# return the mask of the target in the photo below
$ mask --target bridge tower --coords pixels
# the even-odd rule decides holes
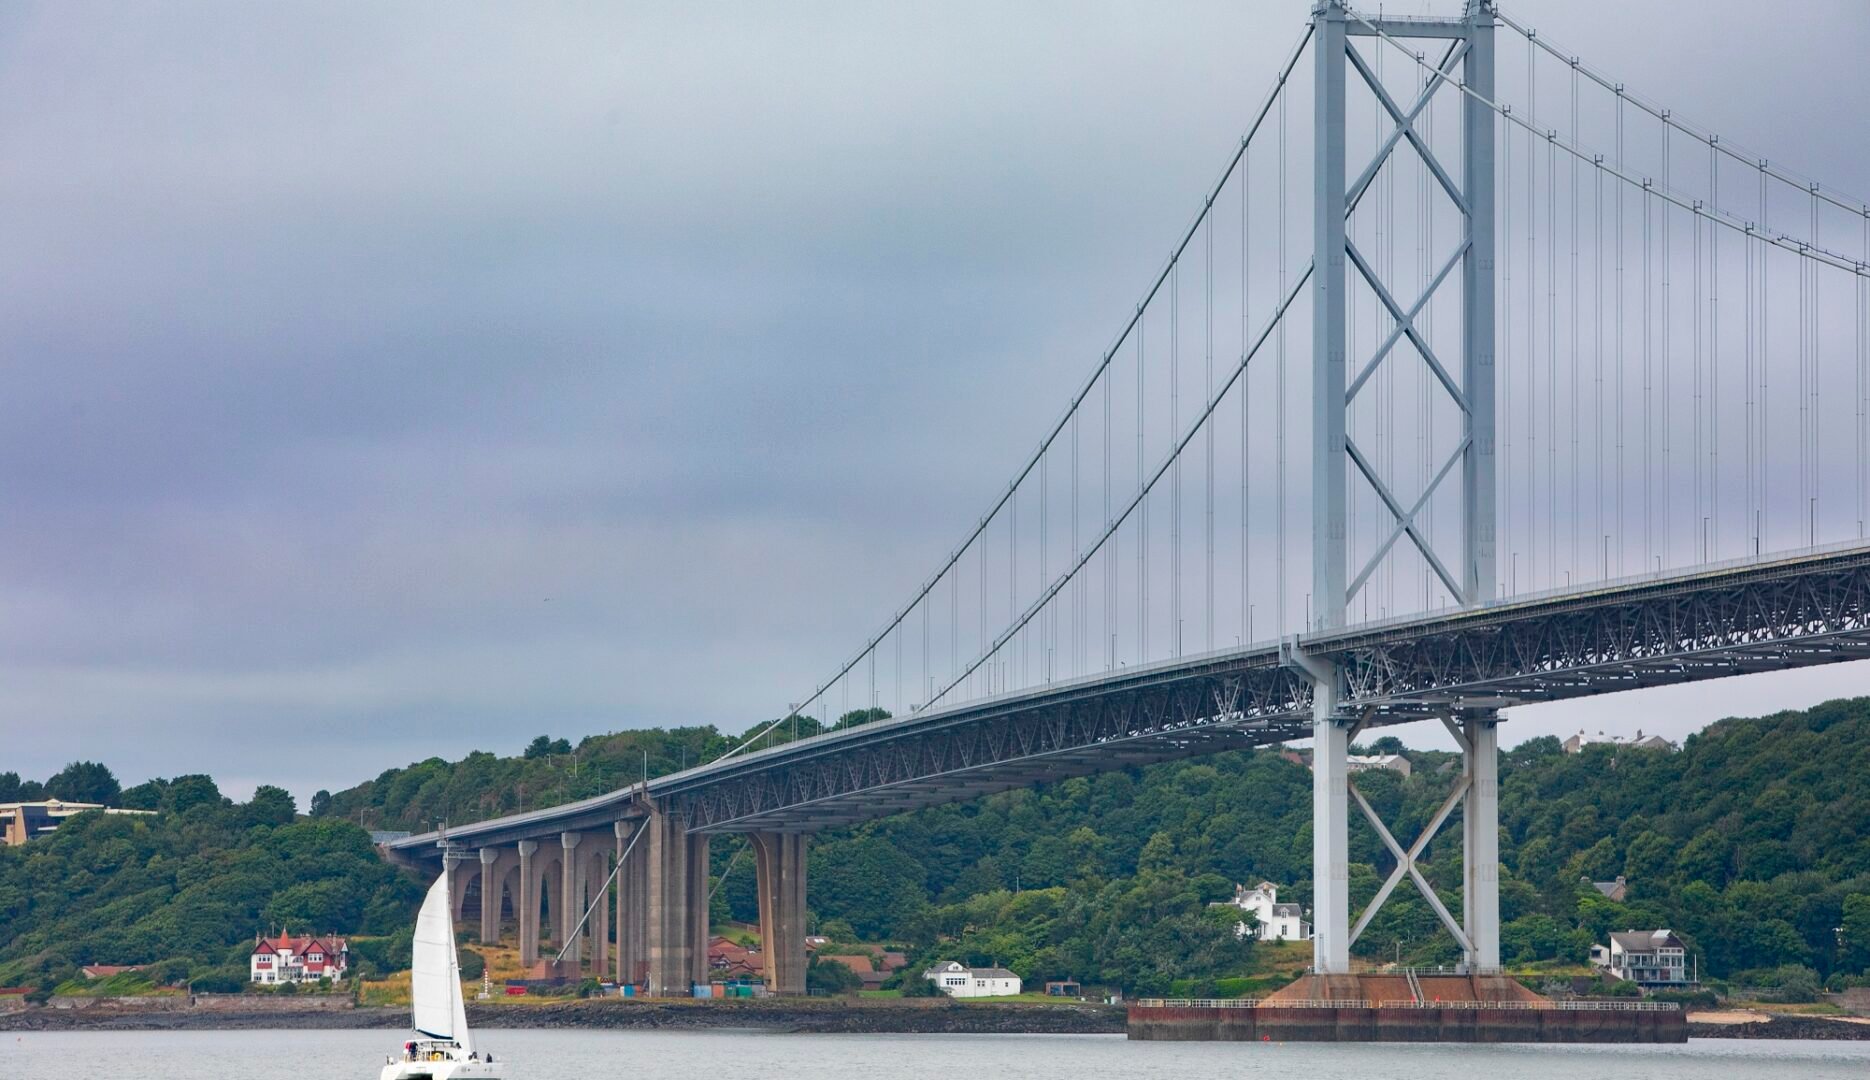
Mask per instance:
[[[1354,14],[1342,0],[1316,0],[1313,10],[1315,78],[1313,340],[1313,567],[1311,632],[1343,628],[1349,604],[1400,541],[1410,543],[1453,597],[1466,607],[1484,603],[1495,594],[1495,115],[1487,103],[1494,97],[1494,1],[1468,0],[1460,18],[1398,20]],[[1303,655],[1295,641],[1288,654],[1314,681],[1314,968],[1322,975],[1349,973],[1349,945],[1403,873],[1410,874],[1463,946],[1471,971],[1498,970],[1496,745],[1493,713],[1465,711],[1446,720],[1467,754],[1466,769],[1449,808],[1464,797],[1466,887],[1463,924],[1457,927],[1412,865],[1413,852],[1391,843],[1398,870],[1354,929],[1350,921],[1348,887],[1349,743],[1369,718],[1344,714],[1340,672]],[[1462,437],[1451,458],[1410,502],[1394,491],[1358,448],[1347,427],[1351,402],[1381,364],[1397,362],[1395,346],[1406,339],[1462,416]],[[1366,258],[1349,235],[1348,221],[1384,166],[1406,142],[1465,222],[1460,245],[1412,304],[1384,281],[1382,266]],[[1395,100],[1354,42],[1389,48],[1383,37],[1443,43],[1438,73],[1407,106]],[[1458,267],[1461,290],[1462,356],[1452,371],[1412,321]],[[1352,75],[1380,104],[1393,127],[1374,157],[1354,175],[1348,169],[1345,122]],[[1368,485],[1394,518],[1393,531],[1353,576],[1348,542],[1347,503],[1352,482]],[[1373,356],[1347,358],[1347,305],[1355,273],[1395,322],[1393,332]],[[1463,162],[1449,171],[1414,124],[1438,92],[1461,98]],[[1461,549],[1448,560],[1415,519],[1457,464],[1461,494]],[[1389,834],[1363,804],[1382,837]]]

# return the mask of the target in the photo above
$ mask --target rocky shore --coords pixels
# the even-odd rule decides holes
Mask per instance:
[[[717,1000],[583,1000],[470,1003],[469,1019],[476,1028],[701,1030],[736,1028],[798,1033],[1122,1034],[1127,1020],[1123,1007],[1071,1002],[965,1003],[928,999],[829,999],[769,998]],[[250,1008],[223,1001],[212,1008],[145,1008],[132,1005],[66,1009],[46,1007],[0,1012],[0,1031],[354,1029],[402,1030],[409,1022],[406,1008],[287,1009],[256,996]],[[1870,1040],[1870,1022],[1842,1018],[1757,1013],[1693,1013],[1689,1019],[1690,1038]]]
[[[1722,1014],[1689,1014],[1690,1038],[1789,1039],[1835,1041],[1870,1040],[1870,1019],[1777,1014],[1742,1014],[1740,1018],[1728,1019]]]
[[[470,1003],[468,1020],[476,1028],[591,1028],[668,1030],[738,1028],[804,1033],[964,1033],[1111,1034],[1125,1031],[1125,1013],[1121,1007],[1075,1003],[961,1003],[933,1000],[792,999],[702,1000],[573,1000],[558,1002]],[[284,1011],[257,1007],[251,1010],[35,1009],[0,1014],[0,1031],[142,1030],[401,1029],[408,1025],[408,1011],[401,1008],[362,1008],[326,1011]]]

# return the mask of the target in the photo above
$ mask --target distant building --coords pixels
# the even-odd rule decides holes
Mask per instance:
[[[723,936],[716,935],[710,938],[707,951],[707,959],[710,973],[729,979],[764,977],[763,956],[760,950],[749,948]]]
[[[1346,759],[1348,772],[1353,773],[1382,769],[1398,772],[1405,778],[1411,776],[1412,768],[1408,759],[1399,754],[1378,754],[1374,755],[1348,755]]]
[[[1617,979],[1631,982],[1646,988],[1686,987],[1695,981],[1690,973],[1684,943],[1667,928],[1653,931],[1629,931],[1611,934],[1608,946],[1594,945],[1591,952],[1592,963]]]
[[[287,933],[276,937],[259,937],[250,956],[250,982],[260,984],[316,982],[322,978],[335,982],[342,981],[348,970],[348,942],[340,937],[293,937]]]
[[[30,841],[51,833],[68,818],[92,810],[102,810],[105,814],[147,816],[154,815],[155,811],[117,809],[94,803],[70,802],[53,799],[39,802],[0,803],[0,839],[8,846],[21,846]]]
[[[1589,881],[1590,885],[1606,898],[1619,903],[1625,900],[1627,896],[1627,884],[1624,876],[1620,875],[1613,881]]]
[[[1311,937],[1311,925],[1304,921],[1301,906],[1295,903],[1278,903],[1277,898],[1277,886],[1263,881],[1251,889],[1237,884],[1234,899],[1210,906],[1232,906],[1255,914],[1257,925],[1256,937],[1260,940],[1303,940]],[[1243,937],[1247,934],[1247,923],[1238,924],[1237,935]]]
[[[1621,748],[1673,751],[1677,749],[1674,743],[1658,735],[1644,735],[1640,728],[1634,736],[1627,737],[1600,732],[1593,735],[1581,730],[1578,734],[1568,738],[1562,743],[1565,753],[1579,754],[1586,746],[1605,745]]]
[[[952,997],[969,998],[1016,995],[1021,993],[1022,981],[1017,975],[1004,968],[969,968],[957,962],[949,961],[923,972],[924,977],[935,982],[942,991]]]
[[[1074,998],[1080,996],[1082,991],[1081,985],[1077,980],[1053,980],[1045,982],[1045,994],[1049,996]]]
[[[141,965],[88,965],[81,968],[81,972],[87,980],[105,979],[122,973],[141,970]]]
[[[891,973],[881,968],[876,962],[876,958],[866,953],[852,954],[825,954],[821,953],[818,958],[824,962],[835,962],[841,964],[858,976],[862,989],[869,990],[880,989]]]
[[[1355,773],[1378,769],[1385,769],[1397,772],[1406,778],[1412,774],[1412,766],[1409,760],[1401,754],[1374,754],[1370,755],[1346,755],[1347,772]],[[1311,750],[1285,748],[1280,751],[1280,756],[1287,761],[1310,769],[1313,764]]]

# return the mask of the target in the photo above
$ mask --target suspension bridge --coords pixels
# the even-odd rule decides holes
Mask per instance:
[[[392,846],[408,861],[436,858],[439,844],[480,853],[457,878],[457,905],[478,892],[482,937],[497,939],[509,905],[529,964],[553,935],[558,959],[674,994],[705,977],[709,837],[744,833],[755,855],[768,981],[782,993],[804,990],[805,839],[814,830],[1075,775],[1302,738],[1314,742],[1314,970],[1349,973],[1351,943],[1406,878],[1434,910],[1474,972],[1498,971],[1497,727],[1503,707],[1870,657],[1870,206],[1678,113],[1481,0],[1446,18],[1388,18],[1319,0],[1193,216],[1060,413],[950,552],[850,657],[722,759],[582,802],[411,837]],[[1405,846],[1356,791],[1345,759],[1361,731],[1421,719],[1441,721],[1463,751],[1464,768],[1424,834]],[[1347,836],[1354,805],[1392,854],[1388,880],[1352,919]],[[1458,809],[1464,857],[1457,916],[1416,863]],[[547,890],[557,927],[540,925]]]

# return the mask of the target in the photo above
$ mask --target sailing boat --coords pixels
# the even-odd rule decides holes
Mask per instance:
[[[419,912],[414,935],[412,970],[412,1038],[404,1044],[402,1055],[388,1058],[379,1080],[498,1080],[503,1074],[490,1055],[476,1051],[467,1023],[451,908],[451,857],[444,855],[444,872],[430,889]]]

